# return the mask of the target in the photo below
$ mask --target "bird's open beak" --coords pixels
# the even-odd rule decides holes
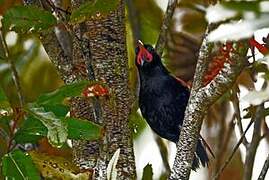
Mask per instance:
[[[140,40],[137,41],[137,46],[140,48],[144,48],[144,45],[142,41]]]
[[[142,54],[146,51],[146,50],[142,41],[140,40],[137,41],[137,46],[139,49],[139,54],[140,54],[138,57],[138,65],[139,63],[142,67],[144,63],[144,58],[140,55]]]

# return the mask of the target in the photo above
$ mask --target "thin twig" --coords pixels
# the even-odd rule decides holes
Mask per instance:
[[[0,26],[0,38],[5,54],[7,60],[10,65],[12,73],[12,78],[15,85],[19,101],[20,105],[20,107],[23,107],[24,103],[24,98],[22,94],[22,91],[20,83],[19,76],[14,63],[10,57],[10,55],[7,44],[6,45],[6,41],[3,34],[2,28]]]
[[[236,115],[234,114],[230,121],[228,125],[228,130],[224,139],[224,141],[222,141],[224,132],[225,131],[223,128],[223,130],[219,132],[219,142],[217,143],[220,143],[217,154],[217,159],[215,164],[214,175],[220,169],[222,161],[223,161],[223,157],[226,153],[228,146],[229,141],[230,143],[230,139],[231,139],[235,124],[235,117]],[[221,122],[225,123],[224,121]]]
[[[264,163],[263,167],[257,180],[264,180],[269,167],[269,153]]]
[[[168,152],[167,147],[161,138],[155,134],[154,133],[155,140],[159,148],[159,149],[163,163],[166,170],[167,171],[165,172],[169,174],[171,170],[170,167],[168,160]]]
[[[171,23],[174,12],[177,4],[177,0],[169,0],[168,3],[164,18],[161,28],[159,36],[157,41],[156,46],[155,48],[157,53],[161,56],[162,56],[163,50],[165,46],[166,42],[166,37],[167,31]]]
[[[261,139],[261,135],[260,134],[261,130],[261,126],[262,122],[264,119],[264,112],[263,114],[264,109],[264,105],[263,103],[257,107],[254,116],[253,114],[254,128],[251,142],[248,147],[247,145],[246,151],[246,155],[244,171],[243,179],[246,180],[251,180],[253,169],[254,162],[257,149]]]
[[[242,122],[241,119],[242,121],[239,105],[239,100],[237,95],[238,89],[239,91],[238,86],[237,86],[233,88],[232,93],[232,102],[236,117],[237,126],[238,126],[241,137],[244,131],[243,130]],[[246,138],[245,136],[243,139],[243,142],[242,142],[245,146],[246,148],[249,144]]]
[[[230,162],[232,159],[235,153],[239,147],[243,140],[247,132],[253,123],[255,121],[251,120],[248,125],[246,129],[239,140],[235,147],[234,147],[232,152],[228,158],[227,158],[225,162],[220,169],[215,175],[212,179],[217,180],[221,174]]]

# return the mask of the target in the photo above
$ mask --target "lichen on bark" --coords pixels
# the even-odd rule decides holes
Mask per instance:
[[[89,168],[95,170],[95,178],[102,179],[106,179],[106,170],[108,162],[116,150],[120,148],[120,157],[117,165],[118,175],[117,179],[134,179],[136,175],[132,139],[130,130],[128,126],[128,120],[133,102],[129,87],[128,74],[128,63],[126,43],[125,22],[125,4],[123,0],[120,0],[118,6],[115,10],[104,16],[98,16],[87,19],[83,22],[72,26],[65,21],[65,17],[57,17],[59,23],[54,32],[50,31],[41,35],[41,40],[46,51],[50,58],[57,68],[59,73],[66,84],[83,79],[95,80],[104,83],[109,87],[110,97],[101,99],[95,98],[88,99],[84,98],[74,98],[71,102],[71,116],[91,120],[104,126],[104,137],[96,141],[73,141],[74,162],[82,168]],[[73,9],[83,4],[85,0],[72,0],[71,3]],[[42,7],[42,3],[35,1],[25,0],[25,5],[32,4]],[[59,0],[54,0],[55,5],[60,6],[61,4]],[[53,7],[46,10],[53,11]],[[64,35],[68,38],[63,39]]]

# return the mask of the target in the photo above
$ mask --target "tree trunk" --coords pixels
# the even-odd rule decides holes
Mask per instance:
[[[61,22],[55,29],[55,32],[43,33],[41,40],[46,51],[52,61],[56,66],[60,75],[66,84],[71,83],[78,80],[85,79],[100,81],[108,86],[110,94],[108,99],[104,98],[93,98],[89,100],[82,98],[73,98],[71,105],[71,116],[87,119],[96,122],[104,127],[104,137],[99,141],[73,141],[73,153],[75,158],[75,162],[81,168],[94,169],[95,173],[95,178],[102,179],[106,179],[106,169],[109,161],[117,149],[120,148],[120,154],[117,166],[118,175],[117,179],[135,179],[135,165],[131,132],[128,126],[128,119],[131,112],[131,106],[134,100],[130,92],[128,78],[128,63],[126,43],[125,16],[125,5],[123,0],[120,0],[117,8],[106,16],[94,17],[72,27],[66,23],[60,15],[55,14]],[[25,0],[25,4],[34,4],[40,6],[48,10],[46,6],[46,1],[41,1],[39,5],[37,1]],[[72,0],[72,9],[79,6],[85,1],[77,0]],[[61,6],[61,1],[54,0],[55,6]]]

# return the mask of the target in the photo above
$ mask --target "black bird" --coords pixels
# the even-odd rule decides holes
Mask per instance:
[[[185,82],[171,75],[167,69],[163,66],[160,56],[156,52],[154,48],[150,45],[144,44],[139,40],[137,47],[135,51],[136,55],[136,60],[135,62],[139,73],[140,81],[139,101],[139,105],[142,115],[146,120],[149,125],[153,130],[156,133],[163,138],[164,138],[175,143],[177,143],[179,139],[180,128],[182,125],[185,111],[190,94],[190,90]],[[192,169],[195,170],[199,167],[200,161],[203,166],[207,166],[209,159],[203,144],[204,141],[200,135],[198,142],[194,160],[192,165]]]

